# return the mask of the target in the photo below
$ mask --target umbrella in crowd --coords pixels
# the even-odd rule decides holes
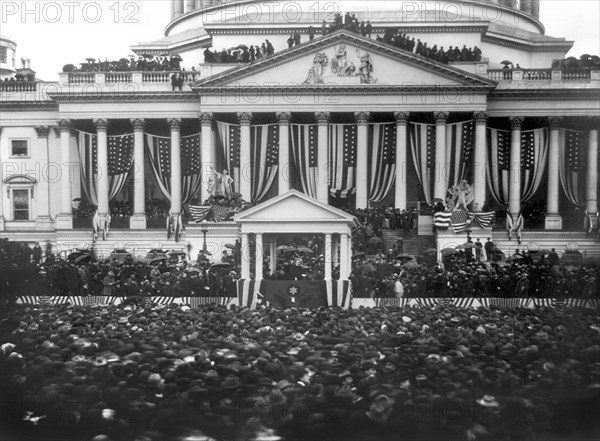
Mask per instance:
[[[506,65],[510,65],[514,64],[510,61],[508,60],[504,60],[499,63],[501,64]]]
[[[464,249],[473,248],[476,246],[472,243],[468,243],[470,242],[459,245],[454,249]]]
[[[366,255],[364,252],[356,252],[358,253],[354,253],[352,256],[353,259],[363,257]]]
[[[223,246],[226,248],[234,250],[235,249],[235,245],[230,243],[227,243]]]
[[[231,268],[231,264],[223,262],[221,263],[216,263],[211,265],[210,268],[211,270],[216,269],[227,269]]]
[[[168,260],[167,256],[160,256],[151,260],[150,263],[151,264],[161,263],[163,261]]]
[[[85,254],[75,258],[74,262],[75,264],[88,263],[90,262],[92,257],[91,254]]]
[[[420,266],[419,264],[413,261],[408,261],[401,266],[406,269],[410,269],[419,268]]]
[[[404,255],[397,255],[395,259],[397,260],[406,261],[412,261],[413,259],[413,257]]]
[[[363,265],[358,265],[355,269],[359,272],[365,273],[363,272],[375,272],[376,270],[375,266],[371,264],[365,264]]]
[[[448,256],[453,255],[458,253],[459,252],[454,249],[450,248],[445,248],[441,250],[441,254],[444,256]]]
[[[302,246],[297,248],[297,251],[305,253],[313,253],[313,250],[307,247]]]
[[[200,273],[201,271],[201,269],[193,266],[188,266],[186,269],[187,272],[194,273]]]
[[[429,249],[425,249],[423,253],[426,254],[437,254],[437,249],[433,248],[427,248]]]

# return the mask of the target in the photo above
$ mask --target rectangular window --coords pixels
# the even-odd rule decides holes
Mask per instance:
[[[14,189],[12,193],[13,195],[13,213],[15,221],[26,221],[30,220],[29,211],[31,210],[29,209],[30,203],[29,190],[25,189]]]
[[[6,64],[7,62],[7,58],[8,52],[6,47],[0,47],[0,63],[2,63]]]
[[[29,157],[29,145],[28,140],[11,140],[11,157]]]

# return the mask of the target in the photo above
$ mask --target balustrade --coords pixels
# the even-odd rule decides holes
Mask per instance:
[[[106,83],[125,83],[132,82],[132,73],[130,72],[109,72],[105,74],[105,79]]]
[[[38,82],[32,81],[25,81],[21,82],[13,81],[7,81],[3,82],[0,82],[0,90],[10,92],[37,92],[37,86]]]

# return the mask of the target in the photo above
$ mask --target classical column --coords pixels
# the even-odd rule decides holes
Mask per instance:
[[[179,16],[183,15],[184,11],[184,0],[171,0],[174,1],[174,5],[172,10],[173,12],[173,17],[174,19],[179,17]]]
[[[348,279],[350,271],[350,263],[348,247],[348,234],[341,234],[340,237],[340,277],[339,275],[340,280],[344,280]]]
[[[34,200],[37,199],[36,204],[36,230],[49,230],[53,227],[50,215],[50,202],[51,198],[49,182],[49,176],[42,173],[40,173],[37,191],[34,194]],[[35,128],[41,147],[41,154],[39,157],[41,161],[41,165],[40,169],[43,170],[44,166],[49,164],[49,137],[50,127],[46,126],[36,126]]]
[[[181,124],[182,120],[178,118],[167,119],[171,133],[171,176],[170,180],[171,188],[171,212],[175,215],[181,214],[182,209],[182,179],[181,175],[182,171],[181,164]]]
[[[273,238],[270,242],[270,258],[269,262],[270,266],[270,274],[273,275],[276,273],[276,268],[277,260],[276,251],[277,243],[276,238]]]
[[[130,119],[134,132],[134,208],[132,217],[130,219],[130,229],[146,229],[145,199],[145,173],[144,150],[144,137],[145,119]]]
[[[251,187],[252,175],[251,152],[251,146],[250,125],[253,117],[252,113],[242,112],[237,114],[240,125],[240,177],[239,190],[244,200],[251,203]]]
[[[318,125],[318,154],[317,158],[318,164],[316,188],[316,196],[319,201],[327,204],[329,200],[328,175],[328,128],[330,117],[330,112],[316,112],[315,115]]]
[[[589,133],[588,156],[587,160],[586,183],[586,209],[590,214],[594,214],[598,212],[597,188],[598,182],[598,129],[592,129]],[[592,127],[598,127],[598,119],[591,119],[595,125]]]
[[[97,133],[97,152],[98,176],[97,191],[98,213],[102,219],[106,213],[109,213],[109,188],[110,184],[108,172],[108,137],[107,133],[108,127],[108,119],[95,119],[93,120]]]
[[[263,278],[263,233],[256,233],[255,236],[255,280],[262,280]]]
[[[370,115],[369,112],[355,112],[355,117],[357,125],[357,146],[356,169],[356,208],[361,209],[368,208],[368,166],[368,120]]]
[[[196,9],[196,1],[194,0],[185,0],[185,13],[187,13],[191,12]]]
[[[549,137],[548,168],[547,197],[546,204],[545,229],[551,229],[556,230],[562,229],[562,219],[559,213],[559,130],[560,118],[556,117],[549,117]]]
[[[395,208],[405,210],[407,207],[407,176],[406,172],[407,168],[407,125],[409,114],[408,112],[395,112],[394,116],[396,120],[396,168],[395,191]]]
[[[447,183],[445,178],[446,168],[446,125],[449,114],[448,112],[435,112],[434,115],[436,122],[436,135],[435,158],[435,171],[434,198],[438,198],[444,201],[446,197],[447,189]]]
[[[61,207],[60,214],[57,218],[57,229],[73,229],[72,210],[72,191],[71,184],[72,180],[71,173],[72,166],[71,157],[71,120],[64,119],[58,121],[58,125],[60,133],[61,151],[61,167],[62,171],[61,178]]]
[[[279,125],[279,155],[278,178],[278,194],[282,194],[290,190],[290,167],[289,144],[289,128],[291,117],[291,112],[279,112],[276,114]]]
[[[520,166],[521,154],[521,128],[525,117],[510,117],[511,129],[510,171],[509,194],[509,212],[515,222],[521,210],[520,204],[521,186],[521,170]]]
[[[332,235],[328,232],[325,236],[324,269],[324,277],[327,281],[332,279],[331,255],[332,249]]]
[[[474,196],[473,205],[477,204],[481,210],[486,200],[486,190],[487,186],[486,179],[487,149],[486,127],[487,125],[487,114],[484,112],[477,112],[474,114],[475,124],[475,140],[473,164],[473,186]]]
[[[213,113],[205,113],[200,113],[201,135],[201,145],[202,153],[201,157],[202,163],[202,172],[204,176],[202,177],[201,200],[203,204],[210,196],[209,187],[209,182],[215,182],[216,154],[215,144],[213,142],[212,130],[214,119]]]
[[[242,233],[241,236],[241,279],[249,279],[250,273],[250,259],[248,233]]]

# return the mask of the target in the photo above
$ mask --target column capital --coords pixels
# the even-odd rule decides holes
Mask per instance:
[[[326,125],[329,123],[330,119],[330,113],[328,112],[315,112],[315,117],[319,125]]]
[[[405,125],[408,123],[408,119],[410,115],[410,112],[404,112],[400,111],[398,112],[394,112],[394,116],[397,125]]]
[[[559,128],[562,121],[562,117],[556,116],[550,116],[549,118],[548,116],[548,121],[549,129],[557,129]]]
[[[434,112],[434,118],[436,122],[437,125],[442,125],[447,123],[447,120],[449,116],[449,112]]]
[[[70,132],[72,128],[72,120],[68,119],[59,119],[58,121],[57,119],[58,128],[60,132]]]
[[[211,112],[203,112],[199,114],[200,123],[202,127],[206,126],[211,127],[214,121],[214,114]]]
[[[253,119],[253,114],[250,112],[238,112],[237,115],[240,125],[245,126],[246,126],[250,125]]]
[[[145,119],[141,118],[131,118],[130,121],[134,131],[141,131],[143,132],[145,128]]]
[[[365,125],[368,123],[370,116],[370,112],[369,112],[359,111],[361,112],[356,112],[354,113],[355,119],[358,125]]]
[[[49,126],[49,130],[50,128],[54,133],[55,137],[60,137],[60,129],[58,125],[52,125],[54,126]]]
[[[488,117],[488,113],[486,112],[474,112],[474,118],[476,125],[485,124],[487,124]]]
[[[108,119],[95,119],[93,120],[94,126],[95,126],[97,131],[102,131],[106,132],[108,129],[109,124]]]
[[[279,124],[282,125],[289,125],[289,124],[291,120],[291,112],[277,112],[276,115]]]
[[[171,131],[180,131],[181,129],[182,119],[180,118],[170,118],[166,120],[169,126]]]
[[[35,126],[34,128],[37,134],[38,138],[48,138],[49,133],[50,131],[50,127],[48,126]]]
[[[525,117],[521,116],[517,116],[515,117],[510,117],[510,120],[511,130],[521,130]]]

